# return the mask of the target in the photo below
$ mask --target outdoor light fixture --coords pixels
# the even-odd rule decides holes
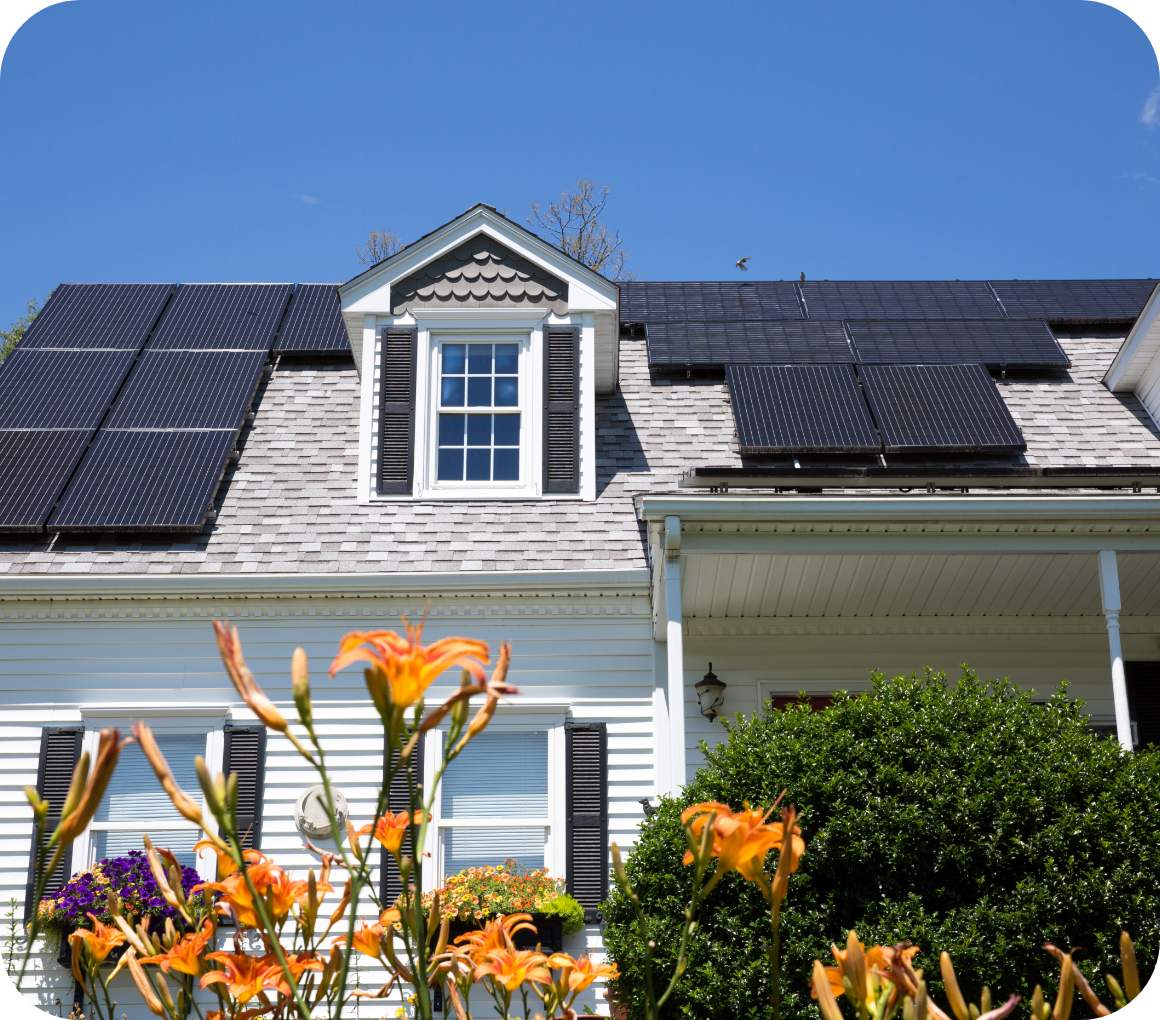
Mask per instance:
[[[711,721],[715,719],[724,700],[724,692],[727,685],[718,678],[712,671],[712,663],[709,662],[709,672],[705,674],[702,680],[695,685],[699,700],[701,713]]]

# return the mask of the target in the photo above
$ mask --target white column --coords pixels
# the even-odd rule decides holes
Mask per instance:
[[[653,698],[654,742],[654,792],[657,797],[672,793],[672,786],[670,775],[672,758],[667,695],[667,668],[666,645],[654,641],[653,648],[654,681]]]
[[[680,518],[668,515],[665,519],[665,585],[669,726],[671,761],[669,781],[671,790],[675,795],[686,783],[685,741],[685,714],[682,613],[680,563]]]
[[[1102,607],[1105,617],[1108,634],[1113,692],[1118,740],[1123,748],[1131,750],[1133,745],[1124,666],[1120,638],[1119,615],[1121,607],[1116,550],[1102,550],[1099,554],[1099,573]]]

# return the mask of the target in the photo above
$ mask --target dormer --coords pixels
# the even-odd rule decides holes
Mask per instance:
[[[1145,407],[1154,421],[1160,424],[1160,285],[1157,286],[1137,318],[1105,375],[1103,381],[1112,392],[1133,392]]]
[[[595,397],[617,388],[619,287],[485,205],[479,205],[340,287],[342,313],[361,378],[359,501],[595,499]]]

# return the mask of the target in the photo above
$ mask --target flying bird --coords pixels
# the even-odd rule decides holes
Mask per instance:
[[[743,257],[736,262],[736,267],[743,271],[747,271],[747,267],[745,264],[749,259],[749,257]]]

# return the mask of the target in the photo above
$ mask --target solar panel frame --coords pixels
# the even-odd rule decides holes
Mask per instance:
[[[1027,448],[1022,434],[987,370],[978,364],[939,365],[862,365],[857,371],[887,454],[918,452],[988,453],[1017,452]]]
[[[864,364],[945,364],[978,363],[992,367],[1065,368],[1070,367],[1070,360],[1045,322],[1041,319],[1025,320],[1006,319],[1002,320],[846,320],[858,363]]]
[[[171,284],[60,284],[32,322],[19,346],[21,350],[49,348],[72,349],[141,349],[176,286]]]
[[[207,429],[226,428],[239,429],[259,383],[267,355],[260,351],[202,351],[146,350],[140,357],[104,423],[104,429],[156,428]]]
[[[47,524],[49,532],[136,530],[197,531],[202,528],[237,435],[236,430],[109,430],[101,429]]]
[[[102,350],[17,349],[0,366],[0,428],[96,429],[134,362],[137,352],[130,350]]]
[[[792,281],[670,281],[652,282],[630,281],[620,284],[620,321],[628,322],[724,321],[803,318],[800,303]]]
[[[14,429],[0,431],[0,532],[40,532],[58,497],[87,447],[93,433],[93,429]]]
[[[1117,280],[997,280],[989,282],[1011,318],[1041,318],[1051,321],[1071,321],[1082,323],[1136,320],[1158,283],[1153,280],[1121,279]]]
[[[752,454],[819,453],[877,454],[881,447],[879,436],[851,365],[731,365],[725,370],[741,452]]]
[[[802,296],[808,318],[903,319],[936,319],[949,318],[1001,319],[1006,316],[984,281],[802,281],[795,285]]]
[[[336,284],[300,284],[295,290],[274,347],[276,353],[343,353],[352,351],[341,312],[341,305]]]
[[[148,344],[150,350],[192,350],[225,349],[270,351],[294,288],[288,284],[182,284],[170,301]]]
[[[648,361],[651,367],[721,367],[728,364],[853,364],[854,356],[840,320],[813,321],[789,320],[690,322],[656,322],[645,325]]]

